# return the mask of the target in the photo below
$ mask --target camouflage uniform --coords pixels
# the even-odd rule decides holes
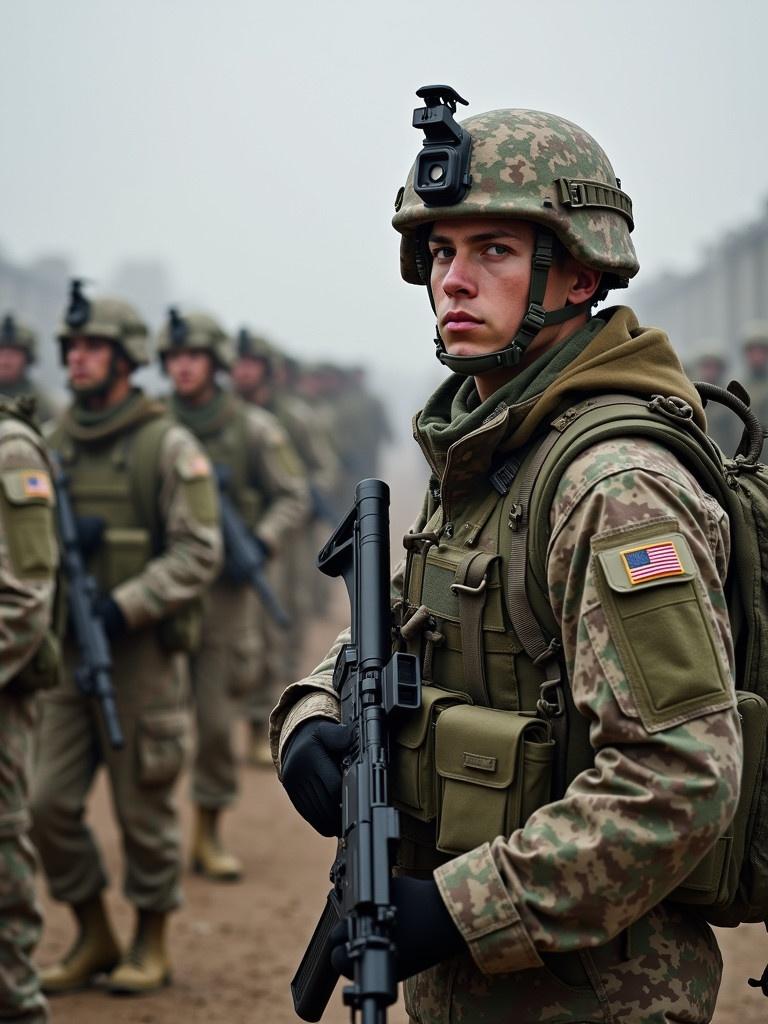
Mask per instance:
[[[3,403],[0,424],[0,480],[2,484],[2,543],[0,547],[2,654],[0,661],[0,751],[0,862],[4,866],[0,883],[0,1019],[40,1024],[49,1018],[31,956],[41,934],[42,918],[35,891],[36,855],[29,840],[28,781],[34,731],[38,711],[35,690],[58,682],[58,648],[49,631],[54,595],[57,552],[52,510],[53,493],[48,464],[39,435],[27,423],[11,415],[12,404]]]
[[[143,949],[145,925],[157,939],[151,988],[168,979],[163,942],[164,916],[180,904],[181,836],[173,795],[189,746],[188,697],[179,652],[188,646],[195,604],[220,567],[221,549],[216,494],[210,464],[191,433],[169,420],[162,405],[134,388],[121,403],[96,412],[78,401],[71,406],[49,439],[66,469],[74,515],[98,517],[105,527],[101,541],[85,556],[102,595],[110,596],[123,616],[125,628],[111,643],[113,686],[126,749],[114,750],[109,744],[97,705],[74,682],[80,653],[69,630],[64,643],[65,681],[44,698],[32,798],[34,841],[39,849],[53,898],[69,903],[93,943],[88,963],[98,958],[98,943],[114,945],[99,899],[108,881],[96,842],[85,820],[86,801],[100,764],[107,769],[125,854],[125,896],[138,909],[137,949]],[[118,300],[98,299],[89,306],[89,317],[82,327],[65,322],[60,333],[63,355],[69,338],[82,333],[113,341],[113,351],[125,352],[134,366],[147,362],[146,329],[130,306]],[[78,943],[62,961],[43,972],[47,990],[63,991],[87,983],[92,970],[72,966]],[[121,991],[145,991],[145,978],[135,976],[133,951],[115,972]],[[99,927],[90,928],[79,909],[93,907]]]
[[[617,437],[584,450],[565,472],[548,511],[551,535],[544,568],[548,603],[562,642],[562,663],[585,742],[582,766],[569,773],[564,794],[547,803],[545,793],[509,833],[480,835],[454,856],[442,834],[449,812],[448,789],[437,791],[444,822],[418,819],[411,795],[395,772],[393,794],[402,811],[398,871],[433,879],[468,950],[406,981],[406,1009],[417,1024],[443,1024],[448,1021],[658,1024],[674,1020],[706,1023],[714,1012],[722,962],[712,932],[694,910],[663,902],[725,830],[735,810],[740,785],[741,738],[733,687],[733,649],[723,590],[730,550],[726,514],[671,454],[649,439]],[[481,402],[473,381],[451,376],[414,420],[414,433],[432,472],[432,486],[406,546],[409,556],[393,580],[396,619],[408,649],[420,652],[426,683],[490,709],[546,718],[545,671],[527,655],[504,597],[512,556],[505,540],[516,521],[501,521],[502,498],[491,484],[490,474],[578,400],[602,393],[679,395],[691,404],[699,426],[705,422],[701,405],[662,332],[640,328],[631,311],[619,306],[592,319]],[[404,278],[418,284],[428,280],[419,265],[419,224],[459,217],[520,217],[546,226],[579,261],[602,270],[604,284],[619,285],[638,268],[623,218],[630,214],[606,157],[586,132],[551,115],[528,111],[495,111],[463,122],[472,133],[472,188],[458,205],[427,208],[415,196],[412,176],[396,204]],[[670,534],[681,534],[691,603],[684,612],[657,577],[635,592],[611,574],[623,550]],[[339,718],[330,671],[341,639],[312,675],[288,688],[271,717],[271,737],[276,765],[293,730],[311,717]],[[471,619],[451,585],[477,556],[486,561],[481,617]],[[510,346],[488,357],[439,357],[459,373],[475,376],[493,365],[517,365],[525,320]],[[471,836],[475,811],[470,801],[455,826]],[[396,728],[391,749],[406,743],[405,723]],[[542,328],[537,313],[530,336]],[[561,191],[557,172],[569,178]]]
[[[237,794],[237,766],[231,731],[245,696],[253,694],[258,707],[258,720],[264,725],[272,702],[265,683],[270,655],[253,623],[258,619],[263,622],[266,614],[249,583],[234,583],[223,576],[214,584],[206,600],[200,649],[190,661],[197,720],[198,746],[193,775],[193,800],[200,807],[221,808],[231,805]],[[175,398],[171,406],[174,415],[195,433],[208,450],[213,461],[244,462],[250,490],[258,508],[240,509],[258,537],[277,558],[284,542],[308,514],[308,498],[305,481],[294,452],[277,420],[265,410],[246,406],[231,395],[220,393],[215,401],[220,413],[205,425]],[[233,429],[234,420],[241,424],[241,429]]]

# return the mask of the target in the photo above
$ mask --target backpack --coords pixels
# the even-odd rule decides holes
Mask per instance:
[[[746,425],[736,456],[726,459],[711,439],[694,423],[691,405],[679,398],[655,396],[649,401],[632,395],[597,395],[563,411],[523,459],[518,452],[493,475],[492,483],[506,495],[510,530],[504,531],[509,575],[505,588],[508,611],[527,654],[548,670],[539,709],[550,715],[558,750],[554,796],[558,799],[581,766],[578,753],[570,749],[583,742],[584,729],[573,703],[562,666],[558,628],[549,604],[545,567],[550,532],[549,513],[561,477],[572,461],[589,446],[616,437],[641,436],[654,440],[672,452],[726,511],[730,519],[731,557],[725,590],[736,655],[737,704],[744,741],[744,762],[740,801],[731,826],[669,899],[692,905],[713,925],[728,926],[768,920],[768,554],[768,467],[759,461],[764,438],[763,428],[748,406],[749,398],[739,384],[731,384],[727,390],[708,384],[696,384],[703,399],[727,405]]]

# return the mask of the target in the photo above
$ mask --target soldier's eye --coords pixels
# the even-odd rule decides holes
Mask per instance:
[[[491,243],[485,250],[487,253],[493,256],[501,256],[511,252],[509,247],[500,243]]]
[[[436,246],[432,248],[431,252],[433,260],[444,260],[452,258],[455,253],[454,249],[448,246]]]

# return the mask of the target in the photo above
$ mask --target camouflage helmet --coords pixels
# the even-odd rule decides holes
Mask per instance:
[[[262,361],[271,368],[277,353],[276,348],[261,335],[255,334],[245,326],[238,331],[236,342],[236,358],[248,358]]]
[[[37,338],[36,334],[31,328],[17,320],[13,314],[7,313],[0,321],[0,347],[9,347],[22,350],[26,353],[28,363],[34,363],[36,359],[36,352]]]
[[[181,315],[176,308],[171,308],[166,322],[158,335],[157,353],[163,363],[169,352],[184,350],[206,351],[211,354],[216,368],[226,371],[231,369],[234,359],[234,353],[231,340],[218,321],[208,314],[201,312],[194,312]]]
[[[743,337],[742,346],[743,350],[746,351],[751,348],[768,348],[768,321],[755,320],[746,324],[742,332]]]
[[[66,342],[74,337],[83,336],[104,338],[114,343],[135,368],[149,364],[149,344],[147,327],[133,306],[121,299],[109,297],[90,299],[83,294],[83,282],[75,278],[71,286],[70,303],[58,330],[58,337],[61,347],[62,363],[65,359]]]
[[[630,236],[633,227],[632,204],[604,151],[589,134],[568,120],[548,113],[524,109],[500,109],[473,116],[457,124],[452,118],[457,102],[466,103],[449,86],[427,86],[417,91],[427,105],[414,111],[413,124],[426,132],[424,145],[395,201],[394,227],[401,235],[400,261],[402,277],[409,283],[429,285],[429,256],[426,241],[426,226],[437,220],[457,220],[483,217],[523,219],[549,231],[537,231],[537,240],[553,236],[581,263],[603,274],[600,292],[612,287],[624,287],[640,268]],[[522,338],[516,338],[518,353],[495,365],[513,365],[541,327],[541,305],[548,266],[552,258],[551,241],[534,254],[534,261],[546,266],[536,297],[532,291],[528,301],[540,307]],[[442,188],[446,200],[443,206],[438,186],[455,157],[466,160],[463,176],[454,175],[455,189]],[[436,155],[428,161],[430,144]],[[430,130],[439,142],[430,141]],[[551,317],[545,323],[562,322]]]

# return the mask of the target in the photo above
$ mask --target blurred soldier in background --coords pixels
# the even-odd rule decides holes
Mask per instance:
[[[33,395],[36,400],[36,413],[38,421],[43,423],[57,415],[54,404],[41,387],[29,378],[29,367],[35,363],[37,339],[33,329],[20,322],[13,314],[7,313],[0,322],[0,394],[15,398],[24,395]]]
[[[232,342],[214,318],[200,312],[181,315],[173,309],[159,337],[158,354],[174,388],[168,407],[175,419],[190,429],[205,447],[223,483],[225,474],[228,495],[268,557],[274,557],[308,515],[308,489],[296,455],[278,421],[264,410],[245,406],[237,397],[219,388],[215,374],[232,370],[233,355]],[[189,661],[197,724],[197,751],[194,764],[192,795],[196,813],[192,860],[194,868],[214,881],[239,880],[242,872],[240,861],[222,848],[218,827],[221,810],[232,805],[237,795],[237,766],[232,733],[246,693],[261,685],[264,656],[259,631],[254,628],[257,617],[265,615],[253,590],[226,554],[224,572],[211,589],[205,607],[200,650]],[[269,707],[265,705],[260,715],[260,730],[265,733]]]
[[[53,489],[46,452],[31,416],[31,403],[2,400],[0,406],[0,579],[2,586],[0,607],[0,866],[0,1019],[41,1024],[49,1017],[31,956],[41,934],[42,919],[35,892],[36,856],[27,835],[29,827],[28,791],[33,732],[37,717],[36,691],[53,686],[60,680],[59,646],[50,629],[58,555],[53,514]]]
[[[114,993],[143,993],[168,982],[170,974],[165,937],[167,914],[180,904],[181,838],[173,794],[188,745],[187,694],[177,652],[189,649],[194,637],[194,602],[214,577],[222,557],[216,495],[210,464],[194,438],[165,414],[164,407],[131,385],[132,372],[149,362],[147,328],[132,307],[119,299],[87,299],[77,280],[58,337],[74,400],[50,439],[66,470],[84,557],[101,590],[97,606],[111,644],[117,708],[126,746],[122,752],[111,749],[93,699],[79,691],[74,676],[79,657],[71,635],[66,635],[64,684],[44,698],[33,792],[33,837],[41,855],[53,897],[70,904],[78,924],[77,940],[62,960],[40,972],[44,989],[52,993],[80,989],[101,972],[109,972],[107,988]],[[107,880],[93,835],[84,820],[85,804],[98,766],[106,765],[126,861],[125,894],[138,913],[132,946],[122,956],[101,896]]]
[[[707,431],[728,458],[734,456],[743,431],[743,425],[737,415],[723,405],[711,401],[706,407]],[[727,362],[718,345],[710,342],[697,345],[698,354],[693,361],[690,377],[693,381],[702,381],[725,389],[728,383],[727,372]]]
[[[768,321],[754,321],[746,325],[742,349],[746,366],[746,373],[743,382],[751,398],[751,406],[763,425],[764,429],[768,429]]]
[[[250,759],[256,765],[271,766],[272,760],[265,728],[263,711],[265,701],[273,707],[287,681],[296,678],[308,622],[314,615],[312,581],[316,574],[315,558],[320,546],[318,526],[326,534],[335,523],[331,503],[339,477],[338,460],[321,421],[308,404],[295,393],[297,364],[262,338],[243,328],[238,335],[237,355],[232,376],[234,386],[243,399],[272,413],[283,427],[300,459],[310,487],[311,508],[309,517],[297,526],[273,563],[273,578],[278,595],[291,620],[290,629],[280,630],[268,616],[260,616],[259,622],[264,634],[266,676],[259,690],[253,694],[248,709],[252,727]]]

